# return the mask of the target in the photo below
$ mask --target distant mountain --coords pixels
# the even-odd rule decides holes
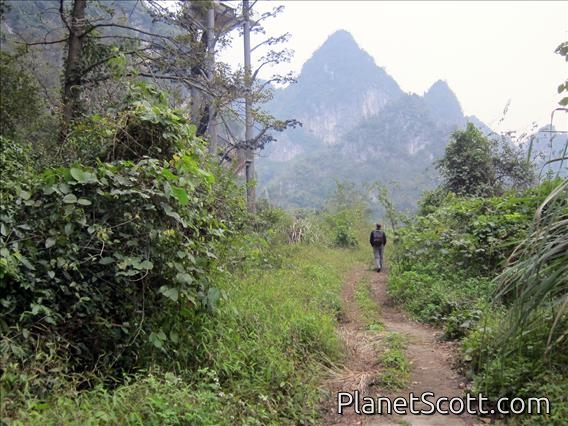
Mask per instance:
[[[259,194],[269,197],[270,201],[286,207],[321,207],[337,181],[347,180],[358,183],[381,182],[395,188],[395,201],[400,208],[413,209],[422,190],[434,187],[440,181],[432,161],[441,156],[452,132],[465,126],[467,121],[456,96],[445,81],[437,80],[423,96],[404,93],[393,78],[386,73],[366,52],[359,48],[352,36],[345,31],[338,31],[330,36],[304,65],[298,79],[298,83],[278,91],[269,106],[270,112],[277,116],[296,118],[304,123],[304,128],[286,132],[262,154],[257,167],[259,175]],[[473,116],[476,125],[486,126]]]
[[[456,126],[461,127],[465,125],[465,120],[461,106],[456,96],[445,81],[437,80],[424,95],[424,100],[432,117],[442,126]]]
[[[470,122],[477,128],[486,136],[490,138],[497,136],[495,132],[487,125],[483,122],[476,116],[474,115],[470,115],[472,116],[466,116],[465,119],[468,122]]]
[[[528,144],[523,148],[528,152],[530,148],[530,154],[537,168],[537,173],[543,176],[549,174],[554,176],[558,173],[561,177],[568,177],[568,160],[559,161],[568,155],[568,134],[558,131],[554,126],[546,125],[528,138],[530,145]]]
[[[394,79],[381,68],[377,66],[371,56],[361,49],[348,32],[341,30],[331,35],[304,65],[299,76],[297,83],[276,92],[274,99],[267,107],[275,116],[293,117],[303,122],[303,127],[291,133],[287,133],[269,148],[268,154],[270,158],[278,160],[289,160],[309,149],[323,144],[332,145],[339,142],[343,134],[363,120],[377,113],[390,101],[400,97],[404,94]]]

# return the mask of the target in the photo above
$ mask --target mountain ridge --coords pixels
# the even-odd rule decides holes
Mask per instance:
[[[394,202],[401,208],[413,209],[422,191],[433,187],[440,181],[433,165],[435,159],[441,157],[452,132],[464,127],[467,121],[456,95],[445,81],[438,80],[422,95],[404,93],[394,78],[378,65],[370,55],[358,46],[351,34],[344,30],[338,30],[329,36],[305,63],[295,84],[278,90],[269,106],[269,111],[276,116],[291,116],[303,122],[303,128],[278,134],[276,142],[265,151],[258,163],[259,194],[267,194],[271,201],[286,207],[321,207],[334,187],[335,180],[349,180],[356,183],[387,182],[400,188]]]

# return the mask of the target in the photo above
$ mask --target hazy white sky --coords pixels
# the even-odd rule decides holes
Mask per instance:
[[[344,29],[350,32],[360,47],[370,54],[399,84],[403,90],[421,95],[438,79],[445,80],[456,94],[466,115],[476,115],[496,131],[516,130],[520,132],[528,130],[533,122],[543,125],[550,122],[550,114],[560,98],[556,88],[568,77],[568,64],[554,50],[563,41],[568,40],[568,1],[320,1],[295,1],[260,1],[256,8],[264,10],[280,4],[286,5],[284,11],[275,18],[266,21],[265,26],[271,36],[290,31],[292,37],[287,46],[296,52],[292,62],[272,71],[284,72],[289,69],[299,73],[303,64],[334,30]],[[239,61],[242,54],[242,40],[235,37],[233,50],[220,58],[232,62]],[[565,130],[568,126],[568,115],[557,113],[553,124]],[[504,108],[511,101],[504,121],[500,122]]]

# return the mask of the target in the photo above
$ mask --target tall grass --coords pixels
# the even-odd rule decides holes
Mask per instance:
[[[322,394],[318,386],[325,367],[340,360],[342,356],[342,347],[334,329],[340,309],[340,296],[344,276],[361,258],[361,251],[333,249],[316,246],[297,246],[282,252],[278,266],[262,265],[240,274],[227,275],[225,282],[216,283],[226,297],[216,314],[205,318],[201,326],[192,328],[196,351],[194,366],[181,366],[174,371],[146,371],[127,379],[125,383],[114,389],[102,386],[86,392],[79,392],[70,389],[47,400],[28,399],[26,406],[10,418],[1,419],[11,424],[71,424],[101,424],[166,425],[181,424],[204,425],[232,425],[311,424],[319,417],[318,407]]]
[[[549,398],[552,410],[551,414],[546,416],[523,416],[513,419],[512,424],[535,425],[565,425],[568,417],[568,181],[564,180],[557,185],[536,211],[532,228],[525,239],[514,250],[505,269],[495,280],[496,288],[492,311],[488,312],[482,326],[466,339],[464,346],[474,353],[473,366],[477,372],[473,387],[493,399],[501,397],[517,397],[526,398],[536,396]]]
[[[536,212],[532,232],[514,251],[509,259],[509,265],[497,279],[498,287],[495,300],[512,300],[510,312],[513,319],[508,330],[503,334],[501,347],[515,350],[519,345],[524,346],[522,337],[540,330],[544,324],[549,334],[542,348],[546,357],[559,350],[568,349],[568,330],[566,324],[568,309],[568,180],[564,180],[556,187],[539,207]]]

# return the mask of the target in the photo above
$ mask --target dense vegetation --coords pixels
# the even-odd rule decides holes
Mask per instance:
[[[568,357],[568,311],[567,307],[568,287],[568,181],[559,179],[547,181],[526,188],[531,177],[514,171],[523,169],[526,165],[518,162],[516,167],[508,167],[507,181],[517,181],[509,191],[494,182],[504,158],[492,160],[490,145],[474,128],[470,127],[465,131],[455,133],[446,150],[445,156],[439,163],[446,178],[440,188],[424,197],[419,214],[399,232],[389,283],[391,295],[420,320],[444,326],[446,339],[462,339],[462,368],[472,381],[471,391],[483,393],[494,401],[501,397],[515,398],[548,397],[552,405],[551,416],[521,418],[516,421],[525,424],[561,424],[568,415]]]
[[[0,287],[2,316],[2,419],[17,424],[106,422],[146,424],[293,423],[317,418],[318,382],[322,368],[340,357],[342,351],[334,331],[342,275],[353,252],[328,249],[357,245],[356,229],[365,211],[359,196],[340,186],[326,209],[317,216],[290,215],[261,203],[255,217],[245,211],[243,191],[237,187],[231,171],[219,167],[206,155],[205,141],[195,136],[195,127],[165,103],[165,97],[146,83],[131,87],[131,96],[122,110],[85,118],[74,125],[59,166],[42,167],[43,160],[31,161],[29,144],[2,137],[2,168],[7,179],[2,191]]]
[[[280,130],[289,125],[255,109],[258,137],[211,148],[209,104],[194,92],[214,93],[214,102],[236,134],[241,130],[233,107],[243,96],[243,72],[207,68],[207,31],[195,24],[207,3],[181,8],[178,14],[155,7],[138,9],[138,2],[127,2],[138,28],[123,25],[127,11],[114,4],[77,0],[61,3],[27,2],[0,3],[1,20],[12,12],[12,33],[2,33],[0,120],[0,366],[1,422],[15,424],[307,424],[319,419],[320,380],[324,371],[343,358],[342,348],[336,332],[343,278],[354,263],[371,262],[358,247],[366,238],[368,213],[381,202],[394,244],[390,282],[391,295],[421,320],[443,325],[447,339],[463,338],[463,367],[473,382],[472,389],[492,397],[547,395],[553,402],[553,415],[539,420],[557,425],[568,416],[568,337],[567,180],[537,180],[529,164],[510,146],[490,142],[472,126],[454,133],[438,167],[444,179],[439,188],[425,195],[418,214],[411,221],[396,212],[385,186],[375,182],[361,193],[354,185],[340,183],[318,211],[286,212],[263,201],[247,207],[244,187],[238,177],[243,147],[256,149],[273,139],[267,129]],[[402,341],[392,334],[379,362],[388,367],[381,382],[402,387],[410,379]],[[369,286],[364,281],[355,294],[368,327],[379,328]],[[31,22],[35,23],[29,37],[62,36],[37,42],[15,37]],[[30,11],[57,12],[39,23]],[[270,93],[254,91],[254,102],[270,99]],[[416,110],[405,119],[412,128]],[[33,48],[48,43],[42,54]],[[161,30],[175,28],[174,36]]]

